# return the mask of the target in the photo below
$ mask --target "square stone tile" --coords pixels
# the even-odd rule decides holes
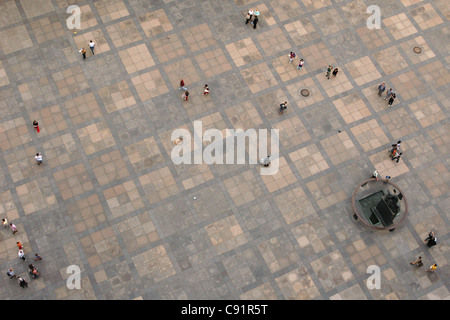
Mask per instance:
[[[240,295],[239,298],[243,300],[278,300],[277,294],[269,282],[266,283],[255,288],[245,292]]]
[[[17,182],[34,176],[42,171],[42,166],[38,167],[34,158],[37,152],[35,146],[17,150],[15,152],[3,155],[8,167],[6,167],[13,182]]]
[[[101,0],[94,2],[97,11],[103,23],[106,23],[118,19],[125,17],[129,15],[129,13],[123,0]]]
[[[269,269],[272,274],[290,266],[299,263],[300,258],[296,250],[292,244],[288,239],[286,234],[281,234],[281,235],[272,237],[265,241],[258,244],[258,248],[266,263]]]
[[[289,42],[285,36],[280,28],[276,28],[269,31],[263,32],[259,34],[255,37],[266,55],[269,56],[273,55],[277,53],[286,51],[288,52],[291,47]]]
[[[300,53],[297,53],[299,57],[315,57],[312,59],[305,59],[305,66],[306,62],[310,67],[310,70],[316,71],[318,69],[322,69],[325,76],[327,67],[329,65],[337,66],[335,58],[334,58],[324,42],[321,41],[316,44],[313,44],[305,48],[301,48]]]
[[[340,133],[322,140],[321,143],[334,165],[337,165],[354,157],[359,156],[355,150],[355,146],[346,132],[340,132]]]
[[[412,70],[407,72],[391,78],[391,82],[395,93],[398,93],[396,101],[400,97],[401,99],[406,101],[416,97],[427,92],[426,88],[422,82],[416,75]],[[432,68],[437,65],[431,65],[427,67],[427,72]]]
[[[316,145],[314,144],[304,147],[290,153],[289,152],[289,157],[296,167],[302,178],[305,179],[318,173],[329,168],[329,166]]]
[[[5,87],[4,89],[0,88],[0,114],[1,114],[6,118],[11,118],[21,111],[21,109],[16,107],[18,106],[22,106],[23,104],[18,102],[18,97],[15,96],[13,88],[9,87]]]
[[[312,12],[331,5],[333,3],[329,0],[316,0],[318,1],[312,0],[302,0],[302,1],[304,5],[307,9],[308,11]]]
[[[363,14],[361,13],[366,13],[367,7],[367,5],[361,0],[357,0],[346,3],[340,7],[340,8],[343,13],[345,17],[345,20],[355,27],[365,26],[368,18],[368,14]]]
[[[331,75],[329,80],[328,78],[327,80],[326,73],[317,74],[316,78],[319,82],[325,91],[327,95],[331,98],[336,95],[344,93],[348,91],[353,88],[352,83],[347,79],[346,71],[338,67],[338,75],[333,79]],[[373,73],[366,74],[361,75],[358,70],[353,70],[353,74],[356,76],[360,76],[359,80],[364,81],[374,75]]]
[[[155,226],[148,212],[147,212],[128,218],[119,224],[118,225],[118,229],[125,244],[127,251],[131,253],[139,249],[154,243],[160,240],[160,238],[158,234]]]
[[[391,42],[386,32],[383,28],[379,29],[370,29],[366,27],[368,26],[364,26],[362,27],[357,29],[356,31],[362,41],[366,46],[369,50],[373,50],[377,48],[385,45],[390,43]]]
[[[381,78],[381,74],[378,71],[376,67],[372,62],[369,56],[364,57],[346,64],[345,66],[348,73],[352,76],[356,83],[356,84],[360,86],[371,81]],[[340,77],[341,69],[336,77]]]
[[[377,113],[385,110],[389,107],[387,105],[388,101],[383,99],[387,96],[384,92],[381,97],[379,96],[378,95],[378,87],[381,82],[379,83],[375,84],[377,85],[372,85],[361,90],[365,97],[369,102],[372,107]],[[393,88],[392,84],[385,82],[387,81],[382,81],[385,83],[386,88],[385,92],[390,88],[394,90],[395,93],[397,91]],[[395,105],[399,98],[397,94],[397,98],[395,102],[394,100],[394,105]]]
[[[395,40],[399,40],[403,38],[407,37],[418,32],[410,20],[405,13],[400,13],[396,15],[383,19],[382,18],[382,23],[386,26],[391,34]]]
[[[191,189],[208,181],[212,180],[214,177],[208,165],[203,163],[198,165],[192,164],[188,165],[182,164],[175,166],[175,169],[179,178],[181,179],[181,182],[185,190]]]
[[[201,53],[195,57],[196,61],[203,73],[207,78],[210,78],[225,72],[232,70],[232,66],[223,52],[220,48],[217,48],[207,52]]]
[[[178,89],[179,87],[180,80],[183,79],[188,90],[191,85],[201,80],[204,77],[198,73],[191,59],[187,58],[187,59],[180,60],[167,65],[164,68],[164,70],[168,76],[172,87]],[[180,98],[182,94],[180,91]]]
[[[107,112],[110,113],[130,107],[136,104],[136,101],[126,81],[121,81],[121,82],[107,86],[98,90],[99,95],[103,101]]]
[[[124,179],[129,176],[129,172],[124,161],[122,156],[119,150],[115,150],[97,157],[90,160],[90,164],[96,177],[98,182],[101,186],[112,183],[116,181]]]
[[[150,42],[153,49],[157,56],[157,58],[160,63],[164,63],[171,60],[175,59],[179,57],[185,57],[187,53],[185,48],[179,37],[176,33],[172,33],[167,35],[166,37],[161,37]]]
[[[165,201],[162,206],[152,209],[152,216],[158,223],[157,229],[159,234],[161,238],[165,238],[190,228],[198,223],[198,220],[195,215],[185,201],[180,198],[176,199],[176,198],[171,201]]]
[[[57,199],[51,187],[51,183],[47,177],[42,177],[24,184],[20,185],[15,188],[25,214],[28,215],[36,212],[40,210],[45,209],[48,211],[53,210],[58,208],[58,204]]]
[[[379,152],[368,157],[376,170],[379,172],[379,176],[384,177],[388,175],[394,178],[408,172],[409,170],[404,161],[401,161],[408,156],[408,152],[402,151],[404,152],[398,164],[396,160],[392,161],[389,152],[388,148]]]
[[[289,149],[295,146],[306,143],[312,138],[303,124],[299,117],[293,116],[285,120],[279,122],[273,125],[273,128],[279,130],[280,143],[284,148]]]
[[[139,177],[139,181],[143,188],[146,196],[150,204],[156,203],[169,197],[174,195],[179,194],[180,191],[173,176],[167,166],[162,168],[146,174]]]
[[[169,91],[162,77],[160,72],[156,69],[134,77],[131,80],[142,102],[166,93]]]
[[[233,284],[237,288],[241,288],[250,285],[256,281],[254,270],[258,263],[257,257],[252,249],[247,249],[241,252],[238,252],[229,257],[225,257],[221,260]]]
[[[291,190],[282,193],[274,197],[274,201],[287,224],[291,224],[295,222],[316,216],[316,212],[311,202],[301,187],[298,187]]]
[[[12,148],[15,148],[29,142],[32,140],[28,127],[33,125],[31,124],[27,125],[23,117],[18,118],[0,123],[0,147],[3,152]]]
[[[22,97],[23,102],[28,110],[32,109],[43,104],[54,102],[56,100],[56,96],[53,92],[51,83],[49,78],[45,76],[19,85],[17,87]]]
[[[330,173],[326,175],[312,181],[306,184],[309,190],[312,194],[316,202],[320,209],[324,209],[344,200],[348,199],[349,194],[346,193],[342,188],[342,182],[338,179],[337,175],[333,173]]]
[[[418,71],[423,77],[426,83],[431,87],[435,89],[447,85],[450,81],[450,77],[449,73],[447,69],[440,61],[436,60],[436,61],[428,63],[418,67]]]
[[[16,23],[22,21],[22,19],[19,11],[14,1],[5,1],[0,4],[0,28],[2,28]]]
[[[321,30],[324,35],[327,36],[343,30],[347,27],[347,21],[344,21],[340,16],[340,15],[336,9],[331,9],[318,13],[312,16],[314,20]]]
[[[255,176],[253,171],[249,170],[224,180],[224,184],[227,190],[235,205],[238,207],[260,198],[262,197],[264,193],[260,186],[257,184]]]
[[[392,47],[387,48],[374,53],[373,55],[378,64],[380,65],[386,75],[392,74],[397,72],[408,67],[408,63],[405,60],[402,55],[396,47],[392,45]]]
[[[11,192],[10,190],[0,193],[0,214],[1,216],[6,218],[8,221],[12,221],[19,218],[19,214],[18,209],[14,202]]]
[[[284,223],[281,218],[277,209],[275,211],[272,203],[266,199],[249,206],[247,210],[240,215],[242,223],[242,227],[247,230],[250,234],[250,239],[257,239],[263,237],[268,234],[275,232],[281,229]]]
[[[51,0],[43,0],[38,2],[31,0],[20,0],[20,2],[25,13],[28,19],[29,19],[49,13],[54,11],[55,9],[53,5]]]
[[[409,10],[410,14],[422,30],[425,30],[440,24],[444,22],[439,15],[434,9],[431,3],[427,3]]]
[[[86,48],[88,58],[92,54],[89,48],[89,44],[91,40],[95,43],[95,48],[94,50],[96,55],[110,51],[110,47],[104,35],[102,30],[98,28],[78,35],[73,38],[77,46],[77,51],[81,50],[81,48]],[[81,56],[80,53],[77,54],[81,57]]]
[[[94,268],[115,258],[122,255],[122,251],[117,239],[112,228],[113,227],[107,227],[84,237],[79,240],[81,244],[85,255],[91,268]]]
[[[23,49],[32,47],[33,45],[32,41],[24,25],[18,25],[18,26],[0,31],[0,47],[4,55],[7,55],[18,51]],[[12,42],[16,45],[11,45]]]
[[[239,104],[225,109],[225,112],[234,129],[243,129],[244,131],[251,128],[256,128],[262,125],[263,121],[260,115],[254,105],[251,101],[246,101]]]
[[[94,188],[93,183],[85,165],[82,163],[55,172],[53,176],[60,192],[62,199],[66,200],[81,194],[88,192]]]
[[[443,14],[448,21],[450,17],[450,8],[446,0],[438,0],[433,2],[435,7],[437,7],[440,12]]]
[[[102,122],[97,122],[84,127],[77,130],[77,134],[79,138],[85,152],[88,155],[92,154],[110,147],[116,145],[114,138],[110,130],[105,121],[100,121]]]
[[[425,40],[421,35],[417,37],[412,39],[401,43],[400,46],[403,50],[407,57],[415,64],[419,64],[424,62],[429,59],[433,58],[436,56]],[[419,47],[421,51],[420,54],[415,53],[414,50],[415,47]]]
[[[450,132],[446,126],[445,124],[439,126],[437,125],[432,126],[434,127],[430,127],[427,133],[429,136],[433,141],[435,145],[437,150],[443,155],[447,155],[450,154],[450,148],[449,144],[450,138]]]
[[[137,27],[132,19],[128,19],[116,23],[112,25],[107,26],[106,29],[115,47],[118,48],[142,40],[142,38]]]
[[[87,81],[81,66],[74,66],[74,67],[61,71],[52,74],[52,77],[58,89],[60,96],[65,96],[71,94],[75,94],[85,89],[89,88],[89,85]]]
[[[220,255],[224,253],[237,248],[247,243],[248,241],[244,233],[235,216],[233,215],[215,222],[204,227],[218,255]]]
[[[139,21],[143,30],[144,30],[146,37],[150,38],[159,34],[167,32],[173,30],[172,25],[163,8],[152,12],[149,12],[144,15],[139,15]]]
[[[297,56],[290,64],[289,61],[288,54],[283,54],[273,60],[272,65],[275,70],[283,82],[286,82],[303,75],[307,74],[309,68],[306,61],[301,70],[297,69],[298,64],[301,57],[297,59]]]
[[[273,175],[265,175],[261,176],[261,177],[265,184],[269,192],[273,192],[283,188],[291,184],[296,182],[297,180],[291,170],[284,157],[279,157],[279,169],[277,173]]]
[[[418,173],[424,184],[427,188],[433,198],[441,196],[448,193],[450,188],[449,184],[450,178],[450,173],[443,163],[439,163],[430,167],[425,170],[421,171]]]
[[[381,120],[383,121],[390,133],[394,137],[403,137],[417,131],[418,129],[409,112],[407,112],[403,107],[391,112],[381,116]]]
[[[320,218],[314,219],[292,228],[291,231],[293,235],[298,243],[304,254],[308,256],[312,256],[325,250],[333,247],[333,241],[325,227],[320,220]]]
[[[71,203],[67,208],[67,214],[70,218],[74,224],[75,232],[80,233],[92,229],[104,223],[107,218],[97,194],[90,195],[92,196],[85,197],[80,200]]]
[[[128,156],[128,158],[136,173],[147,169],[153,166],[160,164],[164,162],[163,157],[155,140],[153,137],[150,137],[132,144],[125,146],[125,150]]]
[[[181,34],[184,39],[188,45],[191,51],[194,52],[198,51],[202,49],[211,47],[217,44],[214,36],[207,24],[203,23],[194,27],[181,30]]]
[[[54,39],[64,36],[66,33],[66,26],[62,25],[57,14],[55,13],[40,19],[32,21],[30,24],[30,26],[35,36],[38,43],[42,43]]]
[[[275,16],[282,22],[292,18],[296,18],[302,14],[303,14],[302,9],[298,2],[294,0],[271,0],[273,1],[269,1],[269,3],[273,9],[274,11]]]
[[[286,88],[290,94],[294,98],[294,102],[299,108],[303,108],[317,103],[323,101],[324,98],[320,90],[317,86],[312,78],[306,78],[286,86]],[[309,95],[305,97],[301,93],[303,89],[309,90]]]
[[[405,7],[407,7],[418,3],[424,1],[422,0],[400,0]]]
[[[79,6],[82,13],[80,17],[81,20],[80,23],[81,30],[86,30],[98,25],[98,22],[94,14],[90,5],[91,4],[87,4]],[[66,4],[61,8],[67,9],[71,4]],[[71,0],[72,2],[76,2],[77,1]]]
[[[420,100],[416,102],[409,104],[409,108],[420,123],[423,128],[433,125],[437,123],[446,118],[442,110],[437,103],[432,97],[428,97]]]
[[[340,114],[346,123],[348,124],[365,118],[371,116],[371,113],[367,107],[362,99],[357,92],[355,92],[350,94],[339,99],[333,100],[333,103]]]
[[[366,152],[376,149],[384,145],[389,145],[389,140],[385,134],[383,130],[378,123],[376,119],[372,119],[361,124],[353,127],[350,130],[357,140],[362,149]]]
[[[67,129],[68,126],[64,118],[64,115],[58,105],[55,105],[50,107],[42,109],[38,111],[30,113],[30,119],[37,120],[39,124],[40,130],[39,136],[50,135],[54,133],[58,133]]]
[[[78,125],[99,117],[102,116],[102,112],[99,106],[93,93],[92,92],[85,94],[64,102],[64,107],[68,114],[73,125]]]
[[[311,265],[312,268],[316,274],[323,288],[327,292],[341,285],[354,278],[353,274],[347,265],[339,251],[335,250],[324,256],[312,262]]]
[[[252,93],[256,93],[274,86],[278,83],[277,82],[271,71],[269,67],[266,63],[263,63],[241,70],[241,74],[250,89]]]
[[[288,103],[288,108],[285,112],[289,113],[289,108],[293,108],[292,103],[289,103],[286,94],[283,90],[279,89],[278,90],[269,92],[263,95],[257,96],[258,107],[263,113],[269,121],[274,121],[278,122],[280,118],[279,107],[280,103],[287,101]]]
[[[133,47],[124,50],[119,52],[119,55],[128,73],[131,74],[138,71],[152,67],[156,64],[155,63],[146,45],[147,44],[140,44]]]
[[[306,267],[301,267],[287,273],[275,279],[285,299],[290,300],[311,300],[319,296],[320,293],[311,277],[308,273]]]
[[[212,221],[210,220],[221,216],[230,209],[228,200],[226,196],[226,192],[222,190],[220,183],[216,183],[214,184],[209,184],[204,187],[200,189],[196,189],[192,190],[188,197],[191,199],[196,198],[195,201],[192,201],[192,206],[193,206],[199,221]]]
[[[434,153],[433,146],[428,143],[425,138],[422,134],[413,138],[409,138],[405,143],[408,151],[407,154],[408,161],[414,169],[423,166],[428,166],[429,163],[433,163],[439,156],[435,151]]]
[[[295,43],[298,46],[303,45],[308,42],[316,40],[320,38],[318,31],[317,31],[309,18],[304,18],[285,24],[284,27],[288,33],[290,37]]]
[[[355,285],[336,294],[331,296],[329,300],[367,300],[366,296],[365,295],[360,286],[360,285],[356,284]]]
[[[39,59],[39,55],[35,49],[31,48],[32,49],[25,49],[18,53],[13,54],[6,57],[5,64],[1,63],[0,67],[0,71],[3,76],[3,81],[4,85],[11,83],[9,82],[5,67],[6,65],[10,71],[10,76],[12,81],[28,81],[32,79],[37,77],[35,76],[44,74],[44,67],[40,64],[33,63],[33,61]]]
[[[134,182],[132,181],[127,181],[105,190],[104,189],[103,194],[107,204],[111,212],[112,218],[122,217],[122,216],[131,214],[133,212],[144,207],[144,204],[140,194]]]
[[[262,57],[254,43],[251,38],[246,38],[229,44],[225,46],[228,52],[233,60],[234,64],[238,67],[240,67],[246,64],[262,59]]]

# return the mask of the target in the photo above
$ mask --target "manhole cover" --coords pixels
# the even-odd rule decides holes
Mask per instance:
[[[307,89],[301,89],[300,94],[305,97],[308,97],[310,95],[310,91]]]
[[[413,52],[417,54],[423,53],[422,52],[422,48],[416,46],[416,47],[413,48]]]

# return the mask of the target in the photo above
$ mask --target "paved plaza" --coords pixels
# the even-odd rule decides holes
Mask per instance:
[[[450,40],[450,1],[444,0],[95,0],[0,0],[0,216],[15,224],[19,231],[13,235],[10,229],[0,229],[0,299],[218,299],[315,299],[394,299],[429,300],[450,299],[449,233],[450,207]],[[173,164],[171,132],[182,127],[193,133],[193,121],[201,121],[206,129],[279,129],[280,168],[276,175],[263,176],[257,164]],[[353,218],[352,193],[376,169],[401,188],[410,206],[406,219],[393,232],[373,230]],[[366,7],[375,4],[381,8],[381,29],[368,29]],[[381,270],[381,289],[369,289],[367,267],[376,264]],[[73,264],[81,269],[81,289],[69,289],[67,268]],[[68,6],[77,5],[81,11],[80,29],[68,29]],[[392,108],[376,91],[382,81],[398,95]],[[402,140],[403,155],[398,164],[386,152],[395,141]],[[32,280],[27,271],[35,252],[44,258],[36,263],[42,275]],[[29,281],[25,290],[5,274],[10,267]],[[249,7],[261,11],[257,28],[244,22]],[[431,229],[437,234],[438,244],[430,249],[423,242]],[[185,102],[177,86],[183,78],[191,95]],[[336,78],[326,79],[326,67],[330,64],[340,69]],[[23,243],[28,262],[18,259],[17,240]],[[422,269],[408,264],[420,255],[424,261]],[[288,100],[288,109],[280,116],[277,106]],[[38,167],[34,158],[37,152],[43,153],[43,163]],[[290,50],[298,54],[292,64],[287,63]],[[439,266],[435,273],[424,271],[434,262]],[[88,49],[89,40],[95,41],[95,55]],[[202,96],[204,84],[209,86],[211,95]],[[301,57],[306,62],[302,70],[296,68]],[[33,119],[39,121],[40,133],[33,128]],[[87,48],[86,62],[78,51]]]

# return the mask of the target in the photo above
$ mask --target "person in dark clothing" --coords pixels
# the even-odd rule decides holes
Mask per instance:
[[[388,106],[392,106],[394,101],[396,97],[395,93],[393,93],[389,99],[388,104]]]
[[[254,30],[255,28],[256,30],[256,26],[258,22],[259,21],[257,16],[256,15],[252,22]]]

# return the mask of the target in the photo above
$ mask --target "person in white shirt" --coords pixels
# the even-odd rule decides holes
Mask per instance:
[[[89,45],[91,51],[93,55],[95,54],[94,51],[95,44],[91,39]]]
[[[35,157],[36,160],[38,165],[40,165],[42,162],[42,155],[41,153],[37,153]]]

